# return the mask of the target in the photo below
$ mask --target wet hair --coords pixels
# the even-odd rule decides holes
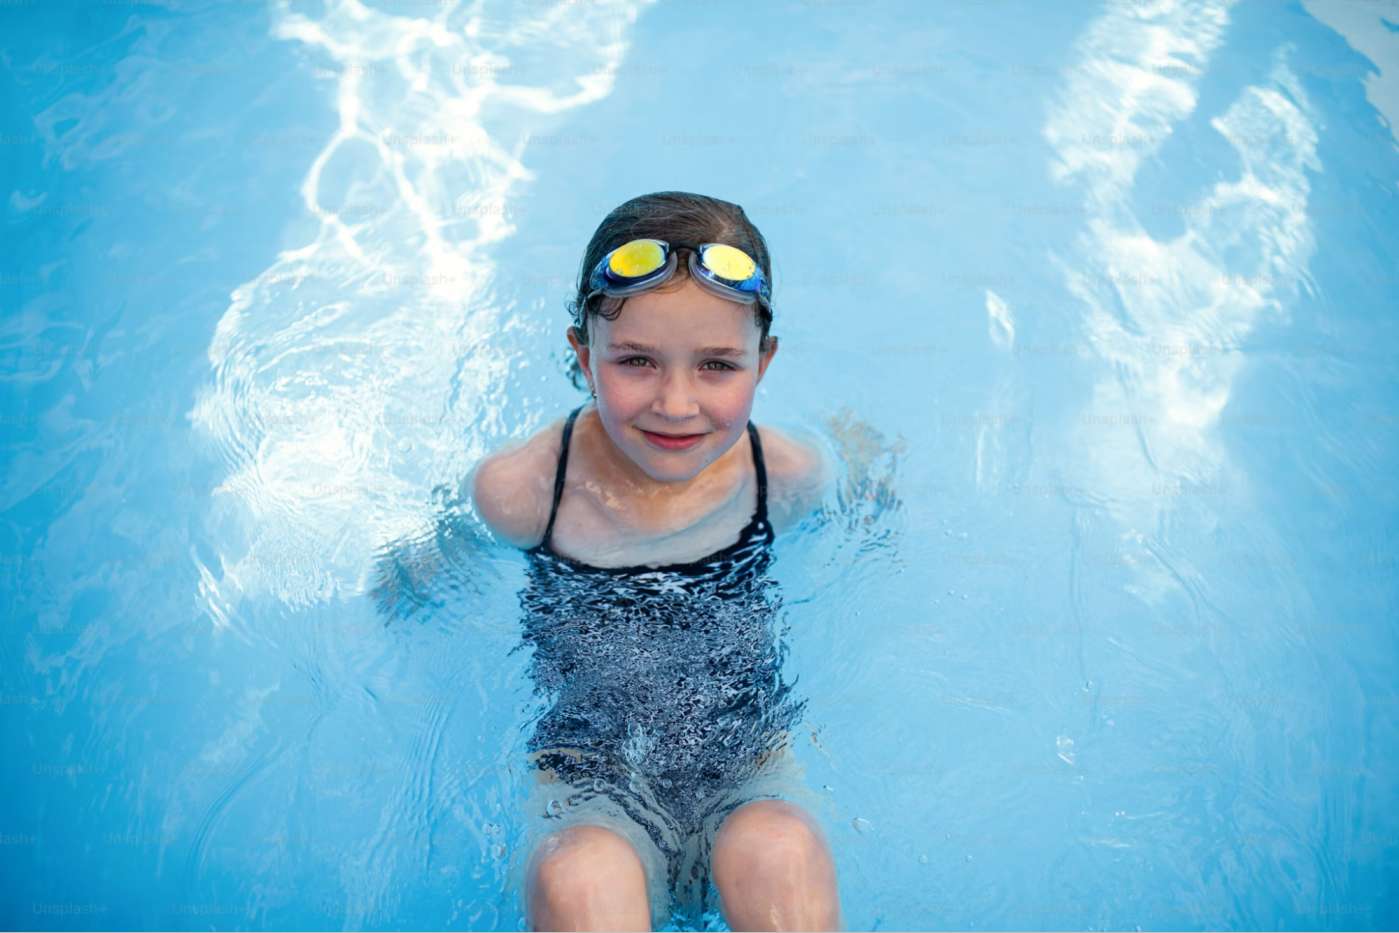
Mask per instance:
[[[587,303],[589,274],[609,251],[635,238],[656,238],[675,244],[723,243],[741,249],[757,262],[768,281],[772,283],[771,261],[765,239],[739,205],[703,195],[668,190],[639,196],[619,205],[603,219],[587,245],[577,276],[575,297],[566,304],[581,343],[589,342],[589,321],[599,316],[615,322],[626,299],[617,299],[599,294]],[[759,352],[769,350],[772,311],[761,302],[754,303],[755,322],[760,330]],[[586,384],[576,354],[570,353],[568,376],[575,387],[586,392]],[[687,256],[682,246],[674,277],[662,287],[669,287],[689,276]]]

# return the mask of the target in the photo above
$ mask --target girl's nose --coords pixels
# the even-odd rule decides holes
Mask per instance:
[[[698,413],[698,409],[692,384],[685,372],[673,372],[663,381],[659,396],[653,409],[659,416],[677,422],[692,417]]]

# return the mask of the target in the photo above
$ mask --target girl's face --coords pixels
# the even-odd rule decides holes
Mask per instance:
[[[596,395],[599,418],[616,449],[646,476],[660,483],[684,482],[694,477],[732,448],[745,432],[757,386],[777,349],[774,338],[767,353],[759,354],[760,333],[752,307],[721,298],[685,278],[628,298],[615,321],[593,317],[589,345],[581,345],[571,327],[567,336]],[[682,448],[667,445],[655,435],[694,435],[695,442]]]

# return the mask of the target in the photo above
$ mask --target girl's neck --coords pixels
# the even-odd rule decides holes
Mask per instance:
[[[587,480],[591,492],[610,509],[624,510],[642,519],[673,517],[678,508],[683,511],[687,503],[701,503],[713,507],[713,495],[735,485],[732,469],[743,444],[736,444],[716,461],[688,480],[669,482],[658,481],[645,473],[615,445],[600,421],[595,402],[591,402],[580,413],[574,427],[575,442],[581,433],[588,461],[597,467],[588,471]]]

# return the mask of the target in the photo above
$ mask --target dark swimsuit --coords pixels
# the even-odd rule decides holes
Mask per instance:
[[[767,478],[757,429],[750,420],[748,426],[758,490],[756,510],[736,541],[700,560],[659,566],[596,567],[556,553],[549,546],[564,483],[570,437],[580,406],[565,422],[548,525],[542,543],[526,551],[529,583],[521,593],[525,643],[535,648],[531,668],[536,690],[553,701],[540,717],[527,745],[538,768],[549,770],[584,795],[606,794],[646,829],[670,863],[672,891],[679,880],[674,839],[701,831],[706,821],[745,802],[731,793],[756,773],[765,753],[781,749],[806,704],[795,700],[781,676],[783,653],[773,623],[781,604],[776,582],[767,576],[774,534],[767,516]]]

